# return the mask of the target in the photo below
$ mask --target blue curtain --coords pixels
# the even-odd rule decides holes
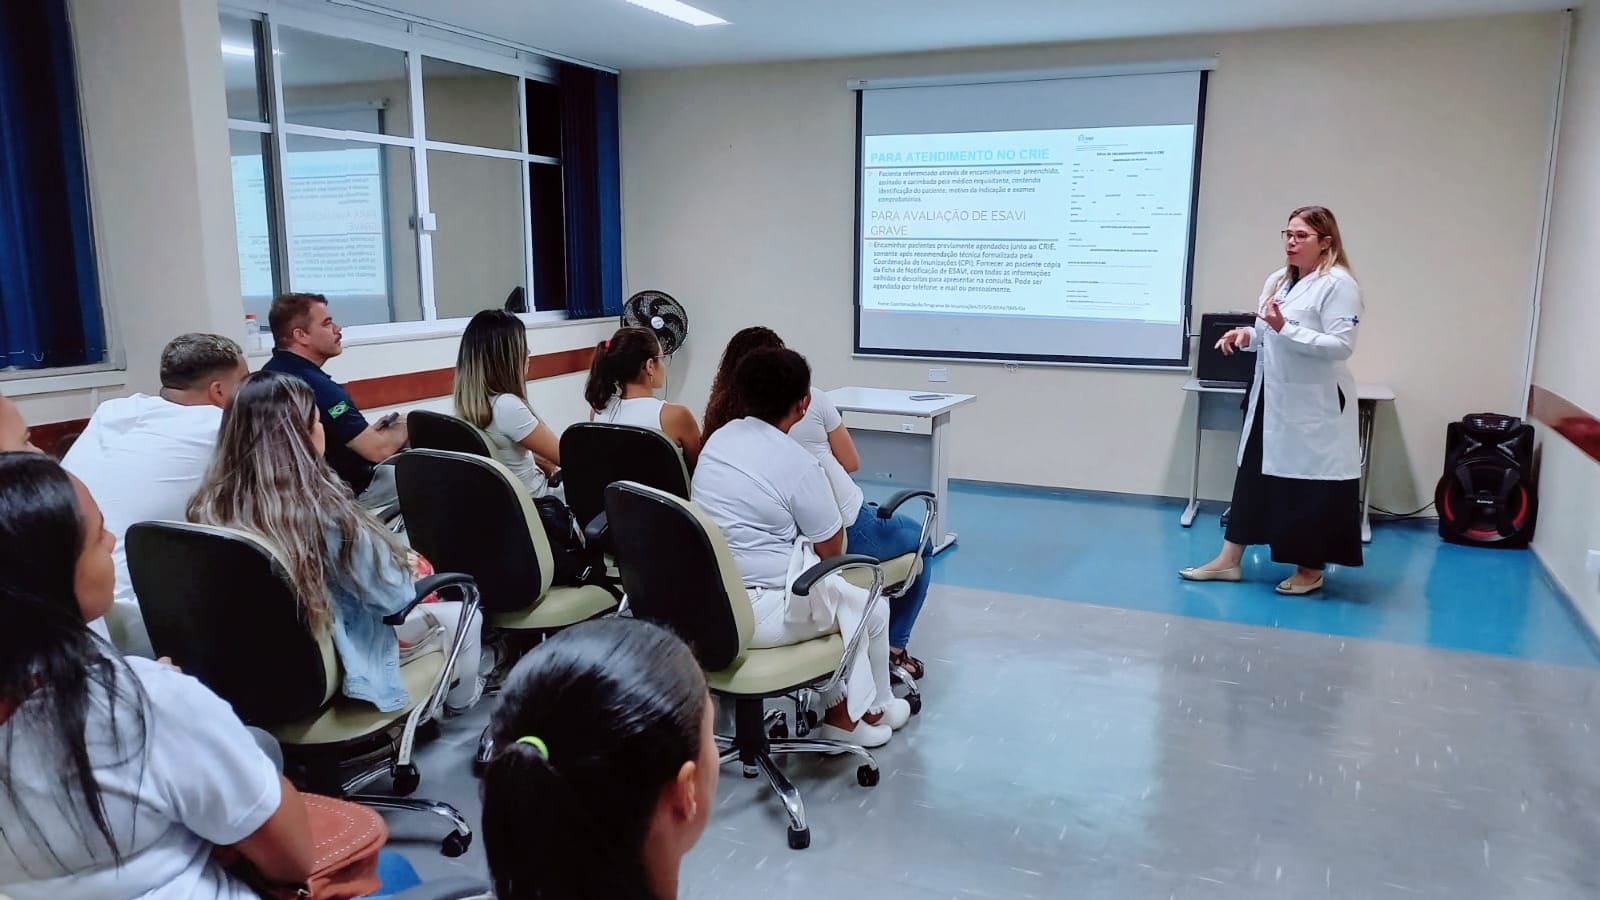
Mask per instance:
[[[107,353],[94,258],[77,98],[72,43],[64,0],[31,0],[0,5],[0,354],[0,365],[32,369],[99,363]]]
[[[576,318],[620,315],[622,307],[620,173],[617,75],[581,66],[563,63],[559,76],[567,283],[566,288],[567,310]]]

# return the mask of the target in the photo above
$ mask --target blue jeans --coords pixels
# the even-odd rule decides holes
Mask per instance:
[[[877,503],[864,503],[856,519],[847,529],[848,552],[866,554],[882,560],[914,552],[921,536],[921,522],[905,516],[896,515],[886,519],[879,518]],[[890,600],[889,645],[894,648],[906,649],[915,622],[926,597],[930,580],[929,559],[931,546],[925,545],[920,549],[924,559],[921,571],[911,588],[899,598]]]

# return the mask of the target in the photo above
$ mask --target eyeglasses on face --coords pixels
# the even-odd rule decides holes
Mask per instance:
[[[1322,235],[1310,232],[1286,230],[1280,232],[1281,239],[1286,243],[1290,242],[1301,243],[1321,238]]]

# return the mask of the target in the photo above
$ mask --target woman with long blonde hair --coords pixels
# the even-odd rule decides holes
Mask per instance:
[[[403,609],[414,597],[415,568],[407,548],[356,501],[349,488],[324,460],[326,440],[311,388],[294,376],[262,371],[247,377],[223,417],[217,448],[207,475],[186,510],[192,522],[242,530],[262,537],[278,551],[307,623],[318,634],[331,632],[344,672],[343,694],[389,711],[403,708],[409,700],[399,672],[399,640],[394,627],[383,623],[383,617]],[[447,707],[457,710],[472,706],[483,687],[478,678],[480,621],[475,615],[456,665],[461,682],[447,697]],[[425,633],[433,621],[447,630],[447,646],[460,624],[459,602],[419,605],[401,633]]]
[[[1269,276],[1262,288],[1255,325],[1230,330],[1215,345],[1226,356],[1240,350],[1257,353],[1226,536],[1220,555],[1204,565],[1180,570],[1183,579],[1197,581],[1240,581],[1244,547],[1269,543],[1273,561],[1296,565],[1296,572],[1276,586],[1279,594],[1304,595],[1323,588],[1325,564],[1362,565],[1359,512],[1360,452],[1356,386],[1346,362],[1353,352],[1363,303],[1335,217],[1327,208],[1312,206],[1293,210],[1283,231],[1286,265]]]
[[[485,432],[494,457],[521,479],[535,498],[549,494],[548,474],[559,464],[559,436],[533,413],[526,391],[528,350],[524,323],[515,315],[501,310],[484,310],[474,316],[464,331],[458,353],[453,396],[456,415]]]

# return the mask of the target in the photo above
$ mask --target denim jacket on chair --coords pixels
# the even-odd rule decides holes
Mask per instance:
[[[414,598],[414,580],[409,566],[390,557],[364,532],[359,538],[349,571],[331,572],[329,588],[333,622],[332,636],[344,673],[342,692],[346,697],[369,702],[384,712],[403,709],[410,701],[400,673],[399,648],[395,628],[382,622],[384,616],[400,611]],[[338,560],[342,542],[336,529],[325,532],[331,560]]]

